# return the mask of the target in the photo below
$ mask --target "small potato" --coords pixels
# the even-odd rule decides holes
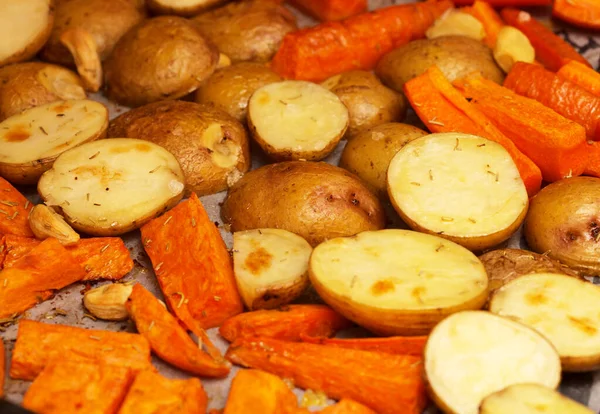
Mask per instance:
[[[224,112],[211,106],[181,101],[163,101],[146,105],[129,111],[112,120],[107,133],[108,137],[122,137],[143,139],[162,146],[176,157],[182,168],[186,178],[186,188],[200,196],[211,194],[224,190],[250,168],[249,142],[244,127],[237,121]]]
[[[246,122],[248,102],[251,96],[255,91],[263,86],[282,80],[280,76],[276,74],[264,64],[251,62],[241,62],[218,70],[202,84],[195,94],[195,102],[201,103],[212,104],[224,110],[239,121]]]
[[[362,183],[356,176],[340,168],[324,163],[293,161],[267,165],[251,171],[246,174],[230,189],[221,209],[221,214],[224,222],[230,224],[233,232],[262,228],[280,228],[301,236],[314,246],[329,238],[349,236],[368,230],[375,230],[383,228],[385,223],[384,213],[380,202]]]
[[[150,11],[151,11],[155,14],[163,15],[163,14],[183,16],[184,17],[190,17],[209,9],[227,2],[227,0],[147,0],[147,5]]]
[[[255,91],[248,103],[248,126],[253,137],[265,152],[272,158],[278,161],[297,160],[306,160],[313,161],[322,160],[334,150],[347,129],[349,121],[348,110],[336,95],[323,87],[310,82],[289,80],[268,84]]]
[[[361,132],[347,143],[342,153],[339,166],[355,174],[381,199],[387,199],[387,171],[391,160],[402,147],[415,139],[428,134],[424,131],[411,125],[396,123],[385,123]]]
[[[38,62],[28,62],[10,65],[0,68],[0,121],[27,109],[60,100],[85,99],[86,95],[81,79],[73,72],[60,66]]]
[[[160,16],[146,21],[128,32],[117,44],[105,64],[105,77],[108,97],[124,105],[135,107],[161,100],[176,99],[195,91],[216,69],[219,59],[219,53],[215,46],[202,35],[194,23],[183,18],[171,16]]]

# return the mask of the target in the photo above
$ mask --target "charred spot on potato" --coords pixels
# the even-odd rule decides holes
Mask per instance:
[[[594,335],[599,331],[593,326],[593,322],[586,318],[579,318],[569,315],[568,314],[567,318],[576,328],[589,335]]]
[[[264,269],[268,268],[271,264],[273,257],[267,250],[259,246],[248,255],[244,263],[246,267],[252,274],[257,275]]]
[[[5,134],[5,140],[9,142],[21,142],[27,140],[31,135],[29,129],[26,125],[17,125]]]
[[[395,286],[393,282],[389,280],[384,279],[376,282],[371,286],[371,293],[375,296],[379,296],[387,293],[392,292],[395,290]]]
[[[531,292],[527,294],[525,298],[528,303],[534,306],[539,305],[547,304],[549,301],[548,297],[541,293],[539,293]]]

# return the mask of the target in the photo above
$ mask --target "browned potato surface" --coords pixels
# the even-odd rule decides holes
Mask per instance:
[[[147,0],[147,7],[155,14],[164,14],[177,15],[187,17],[193,16],[208,9],[222,4],[227,2],[227,0]]]

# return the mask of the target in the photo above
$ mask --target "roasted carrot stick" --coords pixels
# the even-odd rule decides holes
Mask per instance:
[[[404,87],[405,93],[415,111],[431,132],[459,132],[472,134],[484,137],[500,144],[508,151],[518,168],[529,195],[533,196],[540,190],[542,178],[540,169],[532,160],[522,153],[510,139],[506,136],[477,108],[468,102],[450,83],[439,69],[434,66],[421,75],[407,82]]]
[[[342,20],[355,15],[367,11],[367,0],[289,0],[289,3],[308,14],[322,21],[333,21]]]
[[[208,402],[206,394],[199,379],[193,378],[183,380],[169,379],[151,370],[141,372],[137,375],[118,413],[123,414],[152,414],[156,413],[187,414],[205,414]]]
[[[281,77],[314,81],[321,81],[333,75],[355,69],[371,70],[385,53],[411,40],[423,37],[427,29],[443,12],[452,7],[451,0],[429,0],[425,2],[392,6],[355,16],[339,22],[330,22],[286,34],[272,62],[272,67]]]
[[[552,12],[553,16],[580,27],[597,30],[600,29],[600,5],[597,0],[554,0],[553,8]]]
[[[557,74],[562,77],[578,85],[589,92],[597,96],[600,96],[600,73],[591,68],[576,61],[569,61],[567,64],[561,67]]]
[[[2,235],[0,235],[0,270],[4,268],[4,263],[7,253],[5,239],[6,241],[6,236]]]
[[[589,141],[588,144],[589,156],[589,160],[586,169],[583,174],[587,175],[592,176],[600,178],[600,141],[592,141],[594,142]]]
[[[321,337],[328,337],[340,330],[352,326],[350,322],[327,306],[323,305],[289,305],[279,309],[267,310],[260,310],[244,313],[233,317],[225,321],[219,329],[219,333],[228,341],[232,342],[241,337],[248,336],[260,336],[292,341],[299,341],[303,335]]]
[[[24,196],[7,181],[0,176],[0,234],[10,234],[28,237],[34,237],[28,222],[28,216],[33,206]]]
[[[141,230],[143,244],[151,260],[158,280],[168,306],[182,323],[200,338],[205,336],[204,329],[218,326],[226,319],[241,312],[243,308],[234,277],[232,262],[224,242],[216,226],[209,218],[197,196],[193,193],[190,198],[163,215],[144,225]]]
[[[9,268],[4,268],[0,273],[0,318],[8,318],[21,313],[41,302],[46,300],[53,296],[54,292],[82,279],[85,274],[83,268],[77,263],[69,252],[54,238],[45,240],[16,262]]]
[[[495,47],[498,34],[504,25],[505,25],[498,13],[494,9],[490,1],[474,0],[472,7],[468,8],[468,13],[472,14],[476,18],[482,23],[486,34],[485,43],[491,48]]]
[[[128,333],[99,330],[92,330],[57,324],[49,324],[28,320],[21,320],[19,323],[16,343],[13,351],[10,369],[10,377],[16,379],[33,380],[51,360],[56,359],[63,361],[74,359],[78,360],[101,361],[108,364],[121,366],[129,368],[135,373],[150,368],[150,347],[148,341],[140,335]]]
[[[427,341],[427,336],[403,337],[398,336],[394,337],[376,338],[360,338],[350,339],[330,338],[303,336],[301,341],[311,343],[332,346],[336,347],[369,351],[374,351],[392,354],[423,356],[424,348]]]
[[[540,66],[522,62],[517,62],[513,67],[505,80],[504,86],[523,96],[534,99],[567,118],[585,127],[588,139],[593,140],[600,140],[600,98],[571,82]]]
[[[304,343],[287,342],[268,338],[253,338],[247,337],[240,339],[230,346],[226,356],[231,361],[236,364],[266,371],[284,378],[290,378],[296,386],[306,389],[321,390],[331,398],[338,399],[349,398],[361,403],[381,414],[404,413],[422,413],[426,400],[422,375],[422,358],[410,355],[396,355]]]
[[[127,309],[136,326],[139,333],[149,341],[151,349],[163,360],[181,369],[200,376],[217,377],[227,376],[230,369],[230,364],[220,356],[216,359],[202,351],[201,347],[197,346],[184,329],[179,324],[176,318],[170,314],[157,298],[140,284],[135,284],[126,304]]]
[[[6,369],[5,362],[5,350],[3,340],[0,336],[0,397],[1,399],[4,395],[4,385]]]
[[[454,85],[485,115],[493,122],[496,127],[514,142],[518,149],[531,159],[541,169],[543,178],[547,181],[556,181],[566,177],[581,175],[587,163],[586,132],[582,126],[563,117],[551,109],[536,101],[516,94],[510,90],[485,79],[480,76],[471,76],[464,79],[455,81]]]
[[[493,7],[515,7],[538,6],[544,6],[552,4],[552,0],[485,0]],[[456,6],[458,6],[474,4],[474,0],[453,0]]]
[[[591,67],[589,62],[575,50],[575,49],[528,13],[517,9],[507,8],[501,11],[501,15],[505,22],[510,25],[515,27],[525,34],[534,48],[536,53],[536,59],[551,71],[557,71],[570,60],[574,60]]]
[[[320,414],[377,414],[373,410],[357,402],[350,399],[342,399],[337,403],[326,408],[318,412]]]
[[[121,404],[134,378],[134,374],[132,370],[126,367],[95,362],[67,361],[57,358],[48,364],[30,386],[24,397],[23,406],[32,411],[47,414],[95,413],[100,414],[114,414]]]

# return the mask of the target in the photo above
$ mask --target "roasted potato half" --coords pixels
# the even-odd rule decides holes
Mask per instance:
[[[213,7],[215,7],[227,2],[227,0],[147,0],[147,8],[155,14],[160,14],[175,15],[187,17],[194,16]]]
[[[108,97],[124,105],[134,107],[161,100],[176,99],[195,91],[216,69],[219,59],[219,53],[215,46],[204,37],[193,22],[180,17],[170,16],[161,16],[147,20],[134,28],[122,37],[105,63],[105,77]]]
[[[68,150],[86,142],[105,137],[108,121],[108,109],[99,102],[88,100],[70,100],[68,101],[59,101],[28,109],[7,119],[0,123],[0,175],[12,183],[27,185],[36,183],[44,171],[48,170],[59,155]]]
[[[309,284],[308,273],[308,264],[312,249],[309,243],[301,237],[288,231],[280,229],[256,229],[233,233],[233,250],[234,272],[239,292],[248,310],[265,309],[272,309],[289,303],[302,294]]]
[[[527,213],[528,195],[518,170],[509,153],[499,144],[477,136],[457,133],[444,133],[429,135],[410,141],[393,157],[388,170],[388,194],[398,214],[413,229],[442,236],[475,251],[480,251],[495,246],[508,239],[519,227]]]
[[[553,346],[541,334],[517,322],[482,311],[466,311],[453,314],[438,324],[429,335],[425,350],[424,365],[430,395],[438,407],[446,414],[478,414],[480,404],[484,398],[511,385],[522,383],[531,383],[557,389],[561,378],[561,369],[559,356]]]
[[[86,94],[81,79],[73,72],[60,66],[38,62],[28,62],[10,65],[0,68],[0,121],[32,107],[38,106],[59,100],[86,99]]]
[[[248,102],[252,94],[258,89],[264,86],[272,83],[281,81],[283,79],[264,64],[253,62],[241,62],[217,70],[214,74],[205,81],[196,92],[195,97],[196,102],[201,103],[212,104],[222,109],[241,122],[246,122]]]
[[[33,57],[44,45],[50,36],[54,22],[54,0],[5,0],[0,3],[0,66],[12,63],[25,61]]]
[[[600,287],[587,282],[563,275],[548,273],[541,273],[523,276],[508,283],[496,291],[490,301],[489,308],[491,312],[514,319],[533,328],[551,341],[556,348],[561,358],[564,371],[591,371],[600,368]]]
[[[92,235],[101,236],[110,236],[119,235],[140,227],[148,221],[177,204],[184,194],[184,175],[175,157],[165,149],[151,142],[126,138],[100,140],[82,145],[66,152],[57,158],[52,168],[44,173],[38,182],[38,191],[47,206],[60,208],[65,219],[75,230]]]
[[[356,176],[342,169],[326,163],[293,161],[263,166],[247,173],[230,189],[220,211],[224,222],[230,224],[233,232],[263,228],[278,228],[290,231],[302,237],[314,246],[330,238],[348,236],[367,230],[377,230],[383,228],[385,223],[385,216],[380,202],[362,183]]]
[[[211,194],[225,190],[244,174],[250,167],[250,158],[248,138],[243,125],[223,111],[212,106],[180,101],[163,101],[142,106],[129,111],[112,120],[107,133],[109,137],[123,137],[144,139],[164,147],[176,157],[182,167],[186,180],[186,188],[200,196]]]
[[[486,301],[488,281],[483,265],[470,251],[452,242],[438,237],[407,230],[390,229],[378,231],[364,232],[349,238],[336,238],[328,240],[315,247],[309,263],[309,273],[312,284],[324,301],[345,317],[379,335],[425,335],[441,320],[449,314],[463,310],[480,309]]]
[[[323,159],[333,151],[345,133],[349,124],[349,116],[348,109],[335,94],[316,84],[304,81],[289,80],[269,84],[256,90],[250,99],[248,105],[248,125],[254,139],[269,156],[278,161],[301,160],[315,161]]]

